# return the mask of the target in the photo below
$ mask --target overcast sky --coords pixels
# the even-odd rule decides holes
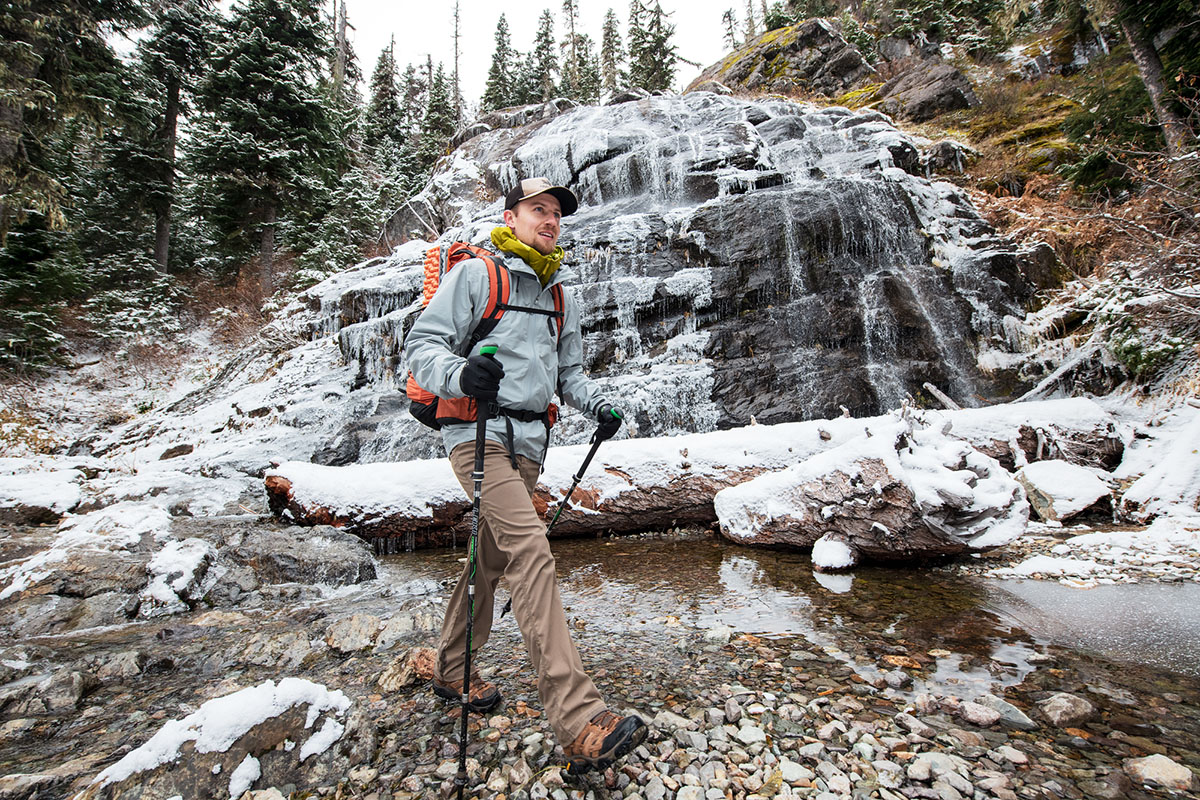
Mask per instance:
[[[424,63],[427,54],[444,63],[448,77],[453,69],[453,0],[346,0],[348,21],[354,28],[349,34],[364,75],[363,94],[379,55],[395,35],[397,68],[402,72],[407,63]],[[494,48],[495,31],[499,15],[504,14],[509,26],[513,47],[522,52],[529,52],[541,12],[548,8],[554,17],[556,42],[563,40],[562,0],[545,0],[523,3],[508,3],[495,0],[460,0],[460,71],[464,98],[475,104],[482,95]],[[720,20],[725,9],[734,8],[739,21],[744,17],[746,0],[659,0],[676,29],[675,41],[679,55],[701,65],[700,69],[679,63],[676,74],[678,88],[685,86],[702,70],[726,54]],[[627,46],[628,0],[578,0],[581,32],[586,33],[599,45],[603,19],[610,7],[619,21],[623,44]],[[326,0],[329,9],[333,0]]]

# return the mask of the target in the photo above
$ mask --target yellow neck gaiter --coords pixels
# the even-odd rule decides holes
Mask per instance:
[[[559,268],[566,254],[562,248],[557,246],[551,254],[547,255],[542,254],[532,247],[520,241],[507,226],[495,227],[491,234],[491,239],[493,243],[499,250],[519,257],[534,270],[544,287]]]

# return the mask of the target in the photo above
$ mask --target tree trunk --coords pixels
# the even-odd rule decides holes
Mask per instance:
[[[163,195],[155,207],[156,227],[154,257],[160,271],[165,273],[168,268],[170,241],[171,215],[174,187],[177,131],[177,126],[180,109],[180,80],[174,76],[168,83],[166,104],[162,131],[164,167],[163,184]]]
[[[1151,99],[1156,116],[1163,130],[1168,156],[1178,157],[1186,151],[1190,136],[1190,132],[1185,121],[1170,105],[1170,98],[1164,84],[1162,63],[1140,19],[1132,15],[1125,0],[1117,0],[1115,5],[1121,20],[1122,29],[1129,44],[1141,78]]]
[[[263,219],[260,242],[260,259],[261,283],[264,296],[270,296],[274,291],[273,257],[275,242],[275,232],[277,217],[277,207],[273,201],[269,201],[263,212]]]

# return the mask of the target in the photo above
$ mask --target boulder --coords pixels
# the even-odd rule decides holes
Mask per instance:
[[[1041,519],[1048,521],[1065,521],[1102,504],[1106,512],[1111,513],[1111,490],[1106,482],[1089,469],[1061,460],[1046,460],[1027,465],[1017,472],[1016,479],[1024,488],[1032,508]]]
[[[818,568],[845,569],[864,559],[891,561],[938,557],[988,549],[1010,542],[1022,533],[1028,518],[1028,506],[1019,487],[997,462],[958,439],[903,413],[895,424],[818,455],[785,470],[768,474],[718,493],[714,501],[723,535],[736,542],[763,546],[813,548],[813,562]]]
[[[351,704],[344,694],[300,678],[285,678],[277,684],[271,681],[209,701],[187,717],[168,722],[149,740],[100,773],[88,787],[74,796],[73,800],[134,800],[147,797],[238,797],[255,787],[294,785],[300,789],[315,789],[331,776],[339,775],[362,760],[356,755],[358,740],[373,736],[361,728],[363,720],[347,713]]]
[[[875,71],[856,48],[843,38],[832,23],[823,19],[810,19],[799,24],[765,32],[719,62],[707,68],[684,91],[708,91],[704,85],[714,81],[734,90],[786,92],[799,91],[834,97],[877,78]]]
[[[920,162],[927,175],[947,173],[960,174],[964,173],[969,165],[979,158],[979,152],[965,144],[952,140],[947,139],[934,142],[921,152]]]
[[[260,531],[222,552],[222,556],[251,568],[263,583],[320,583],[335,586],[353,585],[376,578],[375,560],[371,551],[358,537],[328,525],[318,525],[305,529],[282,531]]]
[[[964,109],[979,105],[979,101],[965,75],[952,65],[937,61],[922,61],[883,84],[874,95],[877,100],[873,107],[896,118],[917,122],[925,121],[945,112]]]

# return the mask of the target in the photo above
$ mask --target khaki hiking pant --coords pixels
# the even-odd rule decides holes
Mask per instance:
[[[537,676],[539,697],[560,744],[564,747],[572,742],[594,715],[606,708],[592,680],[585,673],[578,653],[570,637],[557,584],[554,560],[546,534],[546,528],[530,501],[540,473],[537,463],[518,455],[519,471],[513,469],[508,451],[500,444],[490,440],[485,443],[485,464],[481,500],[481,520],[478,533],[475,608],[472,636],[472,666],[477,665],[476,655],[486,642],[492,626],[495,588],[500,577],[505,576],[512,598],[513,611]],[[466,633],[468,562],[449,601],[438,648],[436,675],[440,682],[463,680]],[[453,471],[470,498],[473,494],[474,441],[457,446],[450,455]]]

